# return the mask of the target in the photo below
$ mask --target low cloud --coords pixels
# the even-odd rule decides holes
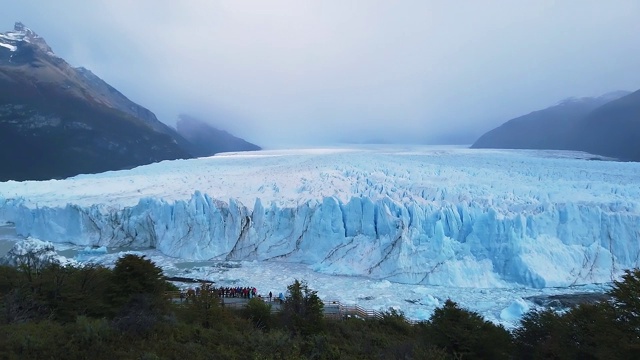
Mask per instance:
[[[269,147],[327,144],[340,141],[437,142],[470,142],[476,136],[510,118],[550,105],[567,96],[593,96],[617,89],[634,90],[640,88],[640,48],[638,44],[640,3],[636,1],[461,1],[457,2],[423,1],[232,1],[93,1],[63,0],[34,5],[30,0],[3,5],[0,24],[8,30],[18,19],[47,39],[54,51],[74,65],[88,67],[132,99],[154,111],[162,121],[173,124],[179,113],[191,113],[250,141]]]

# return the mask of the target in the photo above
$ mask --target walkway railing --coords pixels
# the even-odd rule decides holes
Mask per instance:
[[[336,318],[343,319],[351,317],[359,318],[364,319],[374,319],[378,320],[383,318],[383,313],[375,310],[370,309],[366,309],[357,305],[344,305],[339,301],[335,301],[324,301],[324,308],[325,316],[331,318]]]
[[[346,305],[336,300],[323,301],[324,307],[323,311],[326,318],[337,319],[341,320],[351,318],[373,320],[379,320],[384,317],[384,313],[379,311],[364,308],[358,305]],[[235,309],[241,309],[245,307],[249,301],[249,298],[233,297],[228,298],[219,298],[222,306]],[[260,299],[271,305],[271,312],[276,313],[282,310],[282,305],[279,300],[274,298],[273,301],[268,301],[268,297],[263,297],[258,299]],[[188,297],[184,297],[184,293],[182,293],[183,298],[178,290],[171,292],[165,292],[166,296],[173,301],[188,302]],[[405,319],[408,323],[415,324],[418,322],[408,319]]]

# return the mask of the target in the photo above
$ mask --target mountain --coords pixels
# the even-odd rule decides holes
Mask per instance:
[[[617,91],[599,97],[571,98],[562,101],[554,106],[519,117],[508,121],[502,125],[484,134],[473,144],[471,148],[498,148],[521,149],[556,149],[581,150],[574,139],[576,129],[583,127],[583,122],[586,116],[596,109],[616,99],[626,96],[630,92]]]
[[[189,143],[174,130],[159,121],[151,111],[133,102],[87,69],[72,67],[64,60],[54,54],[44,39],[20,23],[16,23],[13,31],[0,33],[0,140],[3,150],[0,154],[0,181],[13,180],[37,180],[67,177],[83,173],[92,173],[129,168],[163,160],[193,157],[188,151]]]
[[[224,152],[249,151],[262,150],[259,146],[248,142],[240,138],[234,136],[225,131],[217,129],[210,125],[200,120],[188,115],[180,115],[176,125],[177,132],[191,143],[190,151],[197,157],[211,156],[217,153]]]
[[[575,149],[628,161],[640,161],[640,90],[612,101],[592,111],[575,126],[572,135],[572,144]]]

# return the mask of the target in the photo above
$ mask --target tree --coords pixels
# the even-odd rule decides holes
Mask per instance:
[[[161,269],[151,261],[142,256],[127,254],[117,260],[112,275],[111,283],[110,300],[113,310],[118,311],[134,302],[143,307],[162,312],[166,309],[168,301],[164,295],[165,290],[167,287],[165,278]],[[144,305],[139,304],[143,301]]]
[[[4,258],[0,259],[0,262],[6,265],[17,267],[26,277],[28,282],[33,282],[40,277],[42,270],[51,264],[60,264],[56,257],[55,249],[51,243],[44,243],[34,239],[26,239],[21,242],[16,244],[7,254]]]
[[[629,352],[640,358],[640,269],[637,268],[632,270],[626,270],[621,281],[614,281],[613,288],[607,293],[613,297],[611,304],[612,305],[616,323],[619,327],[626,335],[623,346],[627,348]]]
[[[613,288],[608,292],[612,301],[593,304],[582,304],[561,314],[549,310],[529,313],[524,316],[520,327],[514,331],[514,340],[516,347],[516,357],[524,359],[551,358],[575,358],[586,359],[609,358],[640,358],[640,269],[626,270],[620,281],[614,281]]]
[[[612,289],[608,293],[613,297],[613,305],[618,315],[618,319],[628,330],[640,335],[640,269],[626,270],[622,277],[622,281],[614,281]]]
[[[77,300],[71,302],[76,305],[76,310],[79,315],[83,315],[100,318],[109,315],[108,306],[108,293],[110,295],[112,276],[112,270],[99,265],[87,264],[79,268],[76,268],[72,273],[69,282],[73,290],[72,299],[74,296]]]
[[[202,283],[201,285],[201,289],[198,296],[192,296],[186,303],[183,313],[187,322],[192,323],[196,323],[207,329],[212,328],[217,324],[223,322],[225,315],[221,306],[219,297],[216,292],[212,289],[210,284]]]
[[[615,318],[612,307],[607,303],[599,303],[595,304],[582,304],[562,314],[558,314],[552,310],[534,311],[527,313],[523,318],[520,327],[513,332],[516,349],[516,357],[520,359],[546,359],[550,358],[587,359],[616,358],[616,359],[635,358],[625,347],[628,342],[626,334],[620,327],[615,324]]]
[[[317,296],[317,292],[310,289],[305,281],[301,282],[296,279],[292,284],[287,287],[287,295],[284,304],[282,314],[286,326],[295,334],[299,334],[305,336],[319,333],[324,330],[324,312],[323,314],[324,305],[320,298]]]
[[[411,324],[408,322],[404,312],[390,307],[387,311],[382,312],[381,317],[379,320],[380,324],[385,327],[390,328],[405,335],[411,333]]]
[[[563,334],[559,334],[558,341],[562,341],[558,347],[563,347],[569,354],[564,358],[589,359],[595,359],[614,358],[618,359],[631,358],[638,358],[638,354],[633,355],[628,352],[629,334],[616,324],[613,309],[609,303],[598,303],[594,304],[581,304],[561,316]]]
[[[0,300],[2,300],[2,296],[7,293],[18,285],[19,281],[19,275],[18,269],[12,266],[0,265]]]
[[[542,311],[530,311],[522,317],[520,327],[513,332],[517,357],[523,359],[551,358],[557,355],[558,336],[560,332],[560,328],[562,324],[560,316],[551,310],[546,310]]]
[[[437,308],[426,325],[427,335],[427,341],[438,347],[445,349],[450,355],[478,359],[508,359],[511,348],[511,338],[509,333],[502,327],[485,320],[477,313],[462,309],[453,301],[447,300],[442,308]]]

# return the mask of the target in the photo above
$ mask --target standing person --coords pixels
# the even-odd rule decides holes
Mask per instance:
[[[272,302],[272,299],[273,295],[271,291],[270,291],[268,295],[269,297],[269,302]]]
[[[283,304],[285,299],[284,294],[281,292],[280,291],[279,296],[280,304]]]

